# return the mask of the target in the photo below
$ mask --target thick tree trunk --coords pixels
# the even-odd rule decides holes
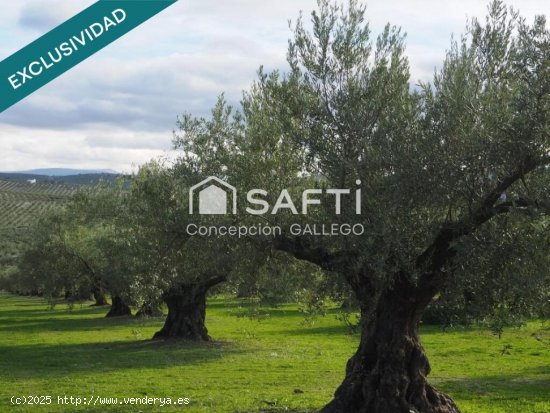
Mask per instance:
[[[197,341],[211,341],[205,325],[206,297],[206,290],[200,285],[186,285],[176,289],[172,289],[167,293],[163,297],[168,307],[168,314],[163,328],[154,335],[153,339],[181,339]]]
[[[113,296],[112,299],[112,305],[110,310],[106,315],[106,317],[110,318],[111,317],[130,316],[131,314],[131,310],[129,306],[118,296]]]
[[[107,303],[106,297],[102,289],[98,286],[94,286],[92,292],[95,302],[92,306],[103,306],[108,305],[108,301]]]
[[[163,328],[154,335],[153,339],[180,339],[196,341],[211,341],[205,325],[206,299],[206,295],[209,289],[222,282],[226,281],[225,275],[218,275],[199,283],[185,284],[181,284],[172,288],[164,294],[163,298],[168,307],[168,314]]]
[[[422,295],[415,291],[415,287],[405,282],[396,282],[393,289],[389,290],[378,299],[376,309],[364,313],[360,345],[355,355],[348,361],[345,379],[335,393],[334,399],[322,409],[322,413],[409,413],[413,412],[430,413],[460,413],[459,409],[449,397],[435,389],[426,380],[431,368],[419,339],[418,330],[421,315],[430,298],[428,293],[421,299]]]

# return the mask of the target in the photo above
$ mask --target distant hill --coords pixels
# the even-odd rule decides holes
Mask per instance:
[[[92,173],[68,175],[49,175],[35,174],[20,172],[0,172],[0,180],[4,180],[14,182],[25,183],[36,180],[36,184],[80,185],[94,185],[102,181],[113,183],[119,176],[118,174],[108,173]]]
[[[22,171],[15,171],[10,173],[37,175],[50,176],[54,177],[63,176],[82,175],[111,174],[118,175],[118,172],[109,169],[93,170],[80,169],[58,168],[43,168],[39,169],[35,169]]]

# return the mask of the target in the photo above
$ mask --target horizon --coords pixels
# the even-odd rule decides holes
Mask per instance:
[[[0,170],[0,174],[21,174],[32,175],[55,176],[70,176],[74,175],[97,174],[113,174],[120,175],[124,173],[109,169],[98,169],[76,168],[53,168],[36,168],[20,170],[12,170],[8,171]],[[57,170],[57,173],[49,175],[44,172],[53,172]],[[66,175],[63,173],[68,173]],[[60,175],[61,172],[63,175]]]

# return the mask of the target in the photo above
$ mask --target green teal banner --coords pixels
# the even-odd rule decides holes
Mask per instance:
[[[70,69],[169,6],[173,4],[178,0],[101,0],[91,6],[14,54],[0,63],[0,113]]]

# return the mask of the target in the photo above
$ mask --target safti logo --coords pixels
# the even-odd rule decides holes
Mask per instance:
[[[189,193],[189,214],[193,215],[195,199],[194,194],[198,191],[198,209],[200,215],[226,215],[228,212],[228,194],[231,199],[232,211],[233,215],[237,213],[237,203],[236,188],[233,186],[216,177],[209,177],[190,188]]]
[[[361,189],[357,188],[352,196],[351,189],[305,189],[301,196],[301,209],[300,211],[286,188],[281,191],[273,207],[266,200],[268,192],[262,189],[253,189],[247,192],[247,203],[246,212],[251,215],[263,215],[269,213],[273,215],[284,209],[288,210],[294,215],[308,215],[308,207],[321,204],[323,194],[329,195],[333,198],[335,215],[341,215],[342,201],[345,197],[354,197],[355,214],[361,215]],[[237,191],[235,187],[216,177],[211,176],[190,188],[189,193],[189,214],[193,214],[197,202],[200,215],[228,215],[228,205],[231,205],[231,214],[237,214]],[[361,181],[357,180],[356,185],[360,185]],[[198,203],[196,196],[198,192]]]
[[[347,204],[355,205],[355,214],[361,215],[361,188],[356,188],[353,195],[351,189],[324,189],[317,188],[304,190],[301,195],[301,211],[298,208],[287,189],[282,189],[273,207],[268,202],[268,192],[262,189],[253,189],[248,192],[246,197],[247,203],[246,212],[251,215],[277,214],[280,210],[286,210],[295,215],[308,215],[308,207],[322,204],[322,199],[334,201],[334,215],[340,215],[344,198],[349,197]],[[237,214],[237,189],[221,179],[212,176],[189,188],[189,215],[193,214],[197,206],[199,215],[225,215],[229,213]],[[194,223],[188,223],[186,230],[189,236],[212,236],[216,237],[233,236],[237,237],[264,236],[272,237],[279,236],[283,233],[283,228],[279,225],[266,225],[261,223],[249,225],[201,225]],[[288,232],[292,235],[321,236],[361,236],[365,230],[364,226],[360,223],[335,223],[313,224],[289,223]],[[357,180],[356,185],[360,185],[361,181]]]

